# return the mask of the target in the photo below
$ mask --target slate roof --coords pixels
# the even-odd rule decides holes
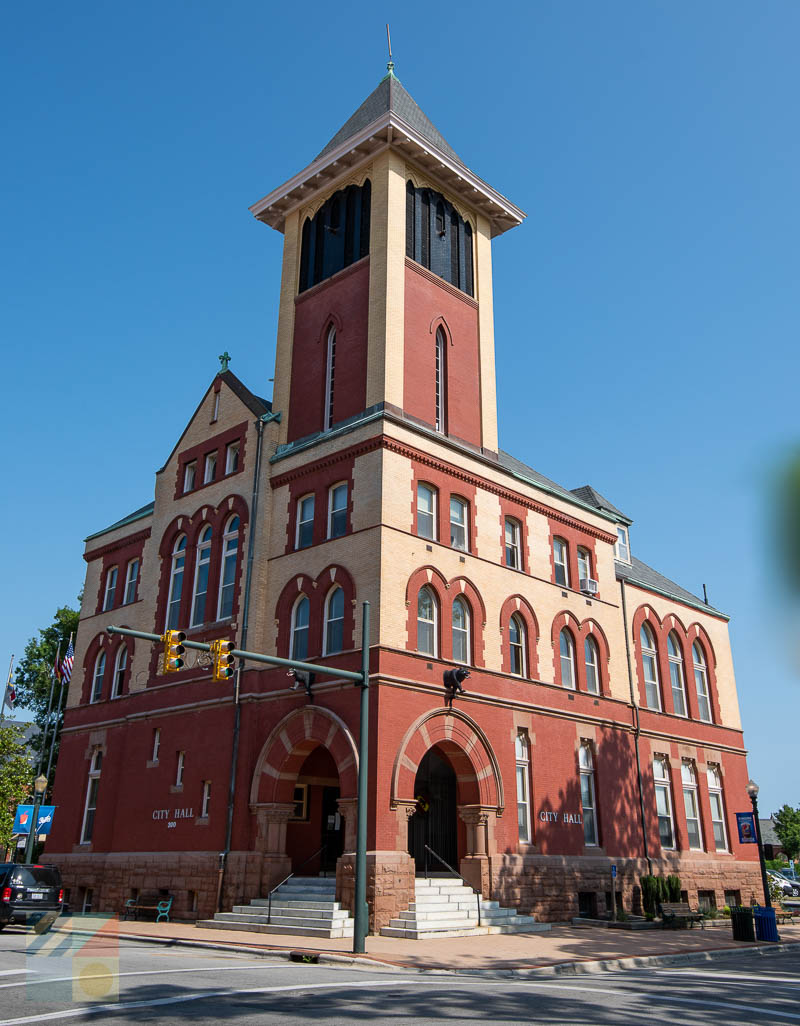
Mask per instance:
[[[500,466],[519,477],[536,485],[572,503],[578,498],[585,503],[583,499],[572,491],[556,483],[503,450],[499,450],[498,454]]]
[[[726,614],[712,606],[707,604],[700,598],[664,576],[635,557],[631,556],[630,564],[619,560],[615,560],[616,578],[620,578],[704,611],[729,619]]]
[[[774,821],[771,817],[765,819],[760,817],[759,821],[763,844],[768,844],[782,849],[782,843],[774,829]]]
[[[456,153],[416,103],[391,70],[355,112],[333,137],[315,159],[320,159],[386,113],[392,111],[408,125],[434,146],[452,158],[463,163]]]
[[[574,495],[591,506],[609,513],[623,520],[629,524],[633,522],[617,508],[601,495],[591,485],[586,485],[571,490]]]
[[[272,405],[270,401],[257,396],[248,389],[233,372],[226,370],[218,375],[228,386],[234,393],[257,417],[272,411]]]
[[[120,527],[125,526],[137,520],[142,519],[152,514],[154,509],[154,502],[152,501],[118,521],[88,536],[84,540],[87,542],[94,538],[98,537]]]

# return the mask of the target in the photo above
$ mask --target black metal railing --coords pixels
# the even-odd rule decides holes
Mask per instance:
[[[451,866],[436,852],[426,843],[424,846],[426,852],[432,855],[452,873],[461,879],[475,893],[477,905],[477,925],[481,927],[481,906],[480,908],[481,895],[460,873]],[[425,878],[428,879],[428,861],[426,857],[425,864]]]
[[[308,864],[325,851],[328,846],[326,842],[320,849],[310,856],[299,866],[289,874],[268,893],[268,915],[267,922],[271,925],[271,909],[273,893],[294,876]]]

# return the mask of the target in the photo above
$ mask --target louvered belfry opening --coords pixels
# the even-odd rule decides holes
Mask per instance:
[[[468,295],[473,296],[473,262],[472,227],[441,194],[426,188],[417,188],[408,180],[406,190],[406,255]]]
[[[338,191],[326,201],[313,218],[305,220],[302,231],[300,276],[298,292],[302,292],[328,278],[368,254],[369,249],[371,197],[371,183],[367,179],[362,186],[352,185]]]

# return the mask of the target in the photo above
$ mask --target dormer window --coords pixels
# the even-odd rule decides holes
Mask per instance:
[[[617,531],[618,540],[615,546],[615,557],[619,560],[626,562],[630,562],[628,532],[627,528],[618,526]]]

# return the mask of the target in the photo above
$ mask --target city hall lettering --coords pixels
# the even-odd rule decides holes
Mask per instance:
[[[576,813],[548,811],[542,810],[539,814],[539,819],[543,822],[549,822],[554,823],[561,822],[567,824],[571,824],[582,825],[583,821],[582,816]]]
[[[170,816],[170,809],[154,809],[152,813],[152,819],[157,821],[162,820],[173,820],[193,818],[194,816],[193,807],[173,809]]]

